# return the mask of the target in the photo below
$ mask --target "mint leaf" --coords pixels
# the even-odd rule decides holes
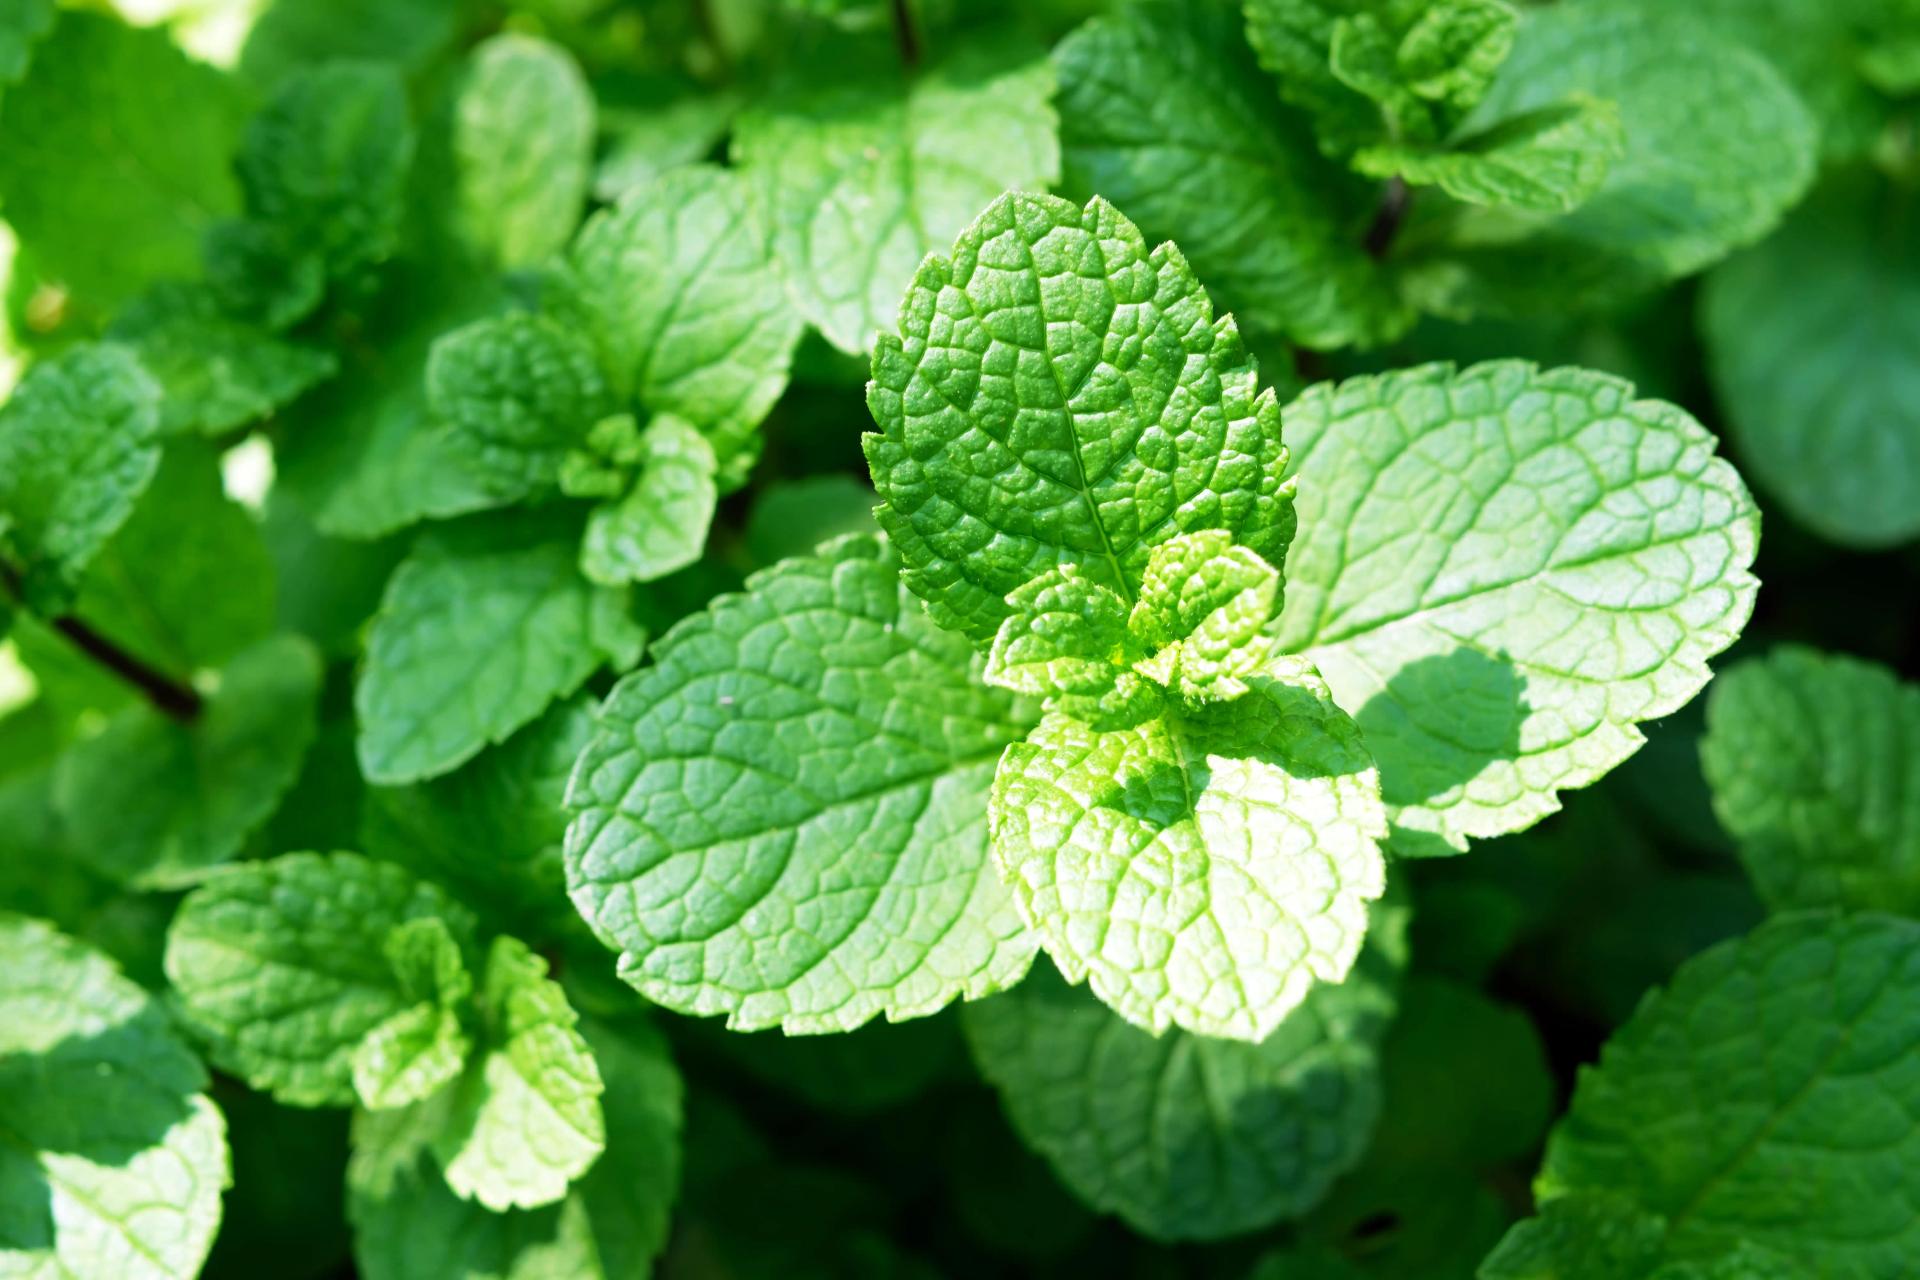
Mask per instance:
[[[473,921],[440,891],[398,868],[349,853],[297,853],[219,871],[185,898],[168,933],[165,966],[186,1020],[205,1039],[212,1062],[291,1106],[345,1105],[353,1100],[353,1059],[363,1037],[395,1015],[419,1003],[419,993],[404,986],[388,948],[390,934],[411,920],[438,919],[464,951],[473,949]]]
[[[198,717],[184,724],[140,703],[119,712],[95,735],[77,742],[58,762],[55,799],[78,856],[112,879],[140,888],[179,888],[196,881],[206,869],[237,855],[245,838],[268,819],[293,783],[313,737],[321,674],[319,657],[305,640],[285,635],[267,638],[240,652],[221,669]]]
[[[1431,143],[1447,136],[1459,119],[1479,102],[1513,47],[1516,12],[1500,0],[1435,0],[1431,3],[1411,5],[1376,4],[1336,18],[1328,35],[1328,67],[1334,78],[1377,105],[1387,136]]]
[[[999,1093],[1010,1123],[1078,1197],[1156,1240],[1211,1240],[1252,1231],[1306,1211],[1363,1155],[1379,1110],[1377,1046],[1394,1009],[1397,971],[1405,962],[1404,912],[1384,918],[1364,958],[1345,983],[1316,985],[1308,999],[1257,1045],[1174,1031],[1158,1038],[1130,1024],[1049,972],[1038,972],[1012,992],[965,1008],[962,1021],[977,1065]]]
[[[1699,269],[1768,233],[1811,183],[1817,148],[1815,125],[1791,89],[1765,60],[1670,7],[1655,14],[1583,0],[1528,11],[1510,58],[1486,99],[1464,126],[1470,133],[1565,102],[1576,93],[1616,103],[1627,144],[1592,197],[1567,216],[1550,220],[1464,210],[1449,220],[1439,245],[1418,255],[1410,285],[1426,304],[1457,313],[1479,309],[1551,311],[1563,308],[1570,295],[1589,305],[1621,299]]]
[[[581,550],[581,569],[590,580],[607,585],[652,581],[696,562],[704,548],[718,501],[714,448],[698,430],[678,418],[664,414],[653,419],[638,439],[638,475],[625,497],[600,504],[589,516]]]
[[[1437,185],[1450,196],[1468,203],[1565,213],[1579,206],[1601,188],[1614,160],[1625,152],[1625,135],[1614,104],[1576,93],[1563,101],[1522,113],[1441,148],[1422,148],[1390,143],[1361,149],[1352,160],[1359,171],[1383,178],[1398,176],[1413,185]]]
[[[360,1113],[355,1117],[353,1158],[348,1175],[348,1212],[354,1227],[356,1264],[368,1280],[462,1280],[474,1276],[556,1275],[585,1280],[616,1280],[644,1274],[668,1238],[668,1218],[679,1180],[682,1088],[662,1035],[631,1018],[614,1025],[584,1018],[580,1026],[607,1085],[602,1097],[608,1147],[559,1205],[495,1213],[450,1191],[413,1116],[406,1112]]]
[[[162,279],[192,277],[198,270],[201,236],[214,220],[233,211],[239,198],[229,165],[241,128],[241,97],[227,78],[181,53],[161,29],[135,30],[103,15],[67,11],[60,15],[50,36],[38,44],[24,80],[6,91],[0,141],[8,155],[0,185],[7,220],[39,271],[71,292],[71,306],[106,310]]]
[[[617,203],[631,190],[650,184],[669,170],[708,158],[726,135],[745,98],[737,89],[696,85],[677,75],[602,82],[598,87],[601,149],[593,174],[592,195],[603,202]]]
[[[368,854],[400,864],[449,889],[495,921],[514,923],[535,941],[580,923],[566,899],[561,848],[567,821],[563,803],[568,774],[593,730],[593,703],[583,694],[559,703],[499,745],[487,748],[456,771],[402,788],[373,787],[367,790],[361,829]]]
[[[281,84],[271,101],[250,123],[236,166],[246,192],[248,212],[291,254],[317,258],[327,279],[345,283],[391,256],[399,243],[406,185],[416,143],[403,83],[396,70],[383,64],[339,62],[302,71]]]
[[[746,590],[679,624],[653,648],[653,663],[615,686],[569,788],[568,878],[573,901],[604,942],[620,951],[620,975],[653,1001],[687,1014],[724,1014],[738,1030],[779,1025],[790,1033],[849,1029],[881,1013],[896,1021],[1005,988],[1026,972],[1034,947],[988,860],[984,801],[996,758],[1030,723],[1033,709],[979,683],[979,662],[965,642],[936,628],[898,583],[898,559],[873,537],[849,537],[750,577]]]
[[[783,391],[800,324],[782,295],[768,231],[748,199],[746,179],[728,171],[702,166],[673,171],[590,219],[571,248],[561,282],[562,307],[577,314],[598,342],[602,361],[615,392],[653,413],[672,413],[706,434],[720,463],[722,488],[739,488],[755,451],[751,435]]]
[[[323,350],[282,340],[246,322],[224,315],[211,289],[193,285],[165,284],[156,287],[121,311],[106,331],[109,339],[127,346],[161,388],[160,420],[162,432],[198,432],[216,436],[263,419],[337,371],[337,358]]]
[[[1565,1196],[1611,1193],[1664,1220],[1664,1249],[1671,1258],[1708,1262],[1745,1242],[1776,1253],[1818,1275],[1892,1278],[1906,1270],[1920,1243],[1903,1195],[1858,1194],[1856,1188],[1904,1188],[1914,1166],[1916,1092],[1912,1009],[1920,926],[1894,917],[1802,914],[1780,918],[1691,959],[1605,1046],[1598,1065],[1582,1073],[1567,1116],[1553,1132],[1536,1190],[1547,1206]]]
[[[359,722],[358,757],[368,781],[388,786],[443,774],[539,715],[553,700],[570,694],[604,663],[626,668],[637,660],[645,636],[628,615],[625,591],[593,586],[578,571],[574,523],[542,515],[439,528],[423,536],[393,576],[368,636],[366,661],[354,693]]]
[[[72,610],[124,650],[177,678],[190,678],[201,669],[220,666],[275,631],[276,573],[256,519],[224,493],[217,452],[203,442],[183,440],[168,445],[157,471],[126,521],[93,559]]]
[[[1126,657],[1128,608],[1116,592],[1082,576],[1075,565],[1063,565],[1038,577],[1009,596],[1008,604],[1016,611],[1002,622],[991,649],[982,678],[988,683],[1018,693],[1039,696],[1058,694],[1099,694],[1115,683],[1121,661]]]
[[[603,1086],[592,1051],[576,1027],[577,1018],[559,985],[547,978],[547,964],[514,938],[495,938],[477,996],[484,1027],[480,1050],[450,1098],[447,1118],[430,1143],[451,1191],[497,1212],[512,1208],[533,1208],[559,1199],[605,1148],[605,1128],[599,1100]]]
[[[1129,623],[1133,635],[1152,656],[1136,668],[1186,700],[1225,702],[1248,692],[1247,681],[1268,672],[1272,649],[1272,625],[1281,604],[1282,584],[1279,572],[1252,552],[1233,544],[1232,535],[1223,530],[1207,530],[1163,542],[1151,555]]]
[[[342,59],[379,59],[411,71],[420,69],[454,40],[459,31],[459,9],[443,0],[276,0],[254,23],[242,48],[239,66],[244,78],[257,85],[274,86],[304,69]]]
[[[1337,981],[1348,972],[1366,934],[1366,904],[1385,888],[1380,844],[1387,829],[1373,762],[1354,727],[1310,667],[1297,660],[1273,664],[1239,700],[1188,707],[1146,705],[1092,724],[1067,711],[1051,710],[1025,741],[1008,747],[996,772],[989,810],[995,860],[1029,923],[1069,981],[1084,981],[1122,1017],[1157,1034],[1173,1024],[1201,1035],[1260,1041],[1302,1001],[1316,980]]]
[[[354,1049],[351,1056],[352,1088],[360,1104],[371,1109],[389,1109],[426,1100],[461,1074],[472,1045],[461,1020],[462,1007],[474,988],[458,940],[444,919],[434,915],[404,921],[390,930],[382,946],[401,994],[419,1001],[379,1022]]]
[[[1634,1280],[1652,1275],[1658,1268],[1663,1240],[1663,1221],[1636,1208],[1630,1199],[1604,1194],[1579,1194],[1551,1200],[1542,1205],[1538,1214],[1513,1226],[1478,1271],[1479,1280]]]
[[[1825,187],[1763,244],[1725,264],[1707,279],[1701,315],[1715,387],[1756,481],[1800,524],[1841,545],[1866,549],[1889,546],[1920,537],[1920,436],[1905,408],[1920,377],[1920,360],[1903,336],[1920,323],[1920,257],[1912,249],[1914,220],[1904,187],[1844,176]]]
[[[1132,223],[1102,199],[1082,209],[1052,197],[1012,193],[995,200],[957,240],[951,260],[932,256],[922,265],[901,309],[901,336],[883,335],[875,349],[867,404],[882,432],[862,438],[874,481],[885,503],[875,514],[909,567],[902,578],[940,622],[985,643],[1010,611],[1004,597],[1059,563],[1077,563],[1087,579],[1133,599],[1153,544],[1194,528],[1228,528],[1239,542],[1279,566],[1293,530],[1292,490],[1283,483],[1279,410],[1271,391],[1256,391],[1256,370],[1230,317],[1215,318],[1205,292],[1177,248],[1149,249]]]
[[[130,354],[120,346],[88,344],[36,364],[0,408],[0,549],[20,578],[19,589],[29,607],[48,614],[61,610],[90,561],[127,518],[158,465],[159,390]]]
[[[1319,347],[1387,341],[1412,320],[1361,245],[1377,199],[1375,190],[1319,156],[1304,124],[1274,102],[1272,85],[1254,64],[1230,11],[1217,5],[1138,4],[1086,23],[1057,47],[1064,191],[1080,199],[1101,195],[1127,211],[1149,237],[1175,239],[1218,301],[1251,329]]]
[[[505,506],[557,486],[566,455],[586,437],[589,427],[614,411],[615,403],[590,341],[551,318],[521,311],[475,321],[434,341],[425,371],[429,413],[451,433],[454,445],[467,457],[467,470],[481,479],[490,500]]]
[[[583,214],[594,138],[594,102],[578,66],[566,52],[555,45],[523,35],[502,34],[475,48],[454,99],[451,148],[458,177],[450,212],[458,238],[484,260],[508,268],[538,264],[564,247]]]
[[[1461,371],[1441,364],[1312,388],[1285,411],[1300,495],[1300,533],[1290,553],[1281,645],[1318,666],[1341,706],[1351,709],[1378,764],[1398,850],[1433,854],[1525,827],[1558,808],[1557,791],[1589,784],[1635,751],[1644,739],[1634,724],[1675,711],[1707,682],[1707,660],[1736,638],[1753,604],[1757,514],[1744,486],[1697,422],[1671,404],[1635,399],[1630,385],[1601,374],[1494,361]]]
[[[213,1242],[230,1169],[224,1119],[208,1097],[206,1072],[171,1027],[163,1007],[104,957],[38,921],[0,913],[0,1270],[9,1275],[124,1276],[134,1280],[172,1280],[197,1273]]]
[[[1374,0],[1242,0],[1247,38],[1281,97],[1310,116],[1322,148],[1330,155],[1342,155],[1361,142],[1372,139],[1382,128],[1379,104],[1342,80],[1335,72],[1331,58],[1336,29],[1359,13],[1376,18],[1390,6]],[[1418,5],[1394,5],[1400,13],[1418,12]]]
[[[735,124],[731,159],[748,175],[772,216],[776,245],[793,299],[803,316],[843,351],[867,351],[877,330],[891,324],[900,295],[924,256],[941,249],[983,205],[1007,189],[1044,189],[1058,177],[1059,160],[1049,64],[1019,44],[969,45],[915,76],[906,74],[890,61],[867,62],[842,49],[816,61],[822,73],[786,87],[742,112]]]
[[[1914,913],[1920,909],[1920,812],[1905,797],[1920,792],[1920,690],[1880,666],[1795,646],[1731,667],[1716,684],[1708,701],[1708,732],[1700,742],[1701,763],[1713,791],[1714,813],[1738,843],[1742,860],[1761,897],[1777,909],[1829,907]]]

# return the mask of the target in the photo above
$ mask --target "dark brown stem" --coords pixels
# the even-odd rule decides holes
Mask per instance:
[[[1368,255],[1376,260],[1384,259],[1405,218],[1411,203],[1411,191],[1402,178],[1394,175],[1386,184],[1376,216],[1366,232],[1362,244]]]
[[[921,54],[918,36],[908,0],[892,0],[893,24],[900,56],[903,63],[910,70],[920,64]]]
[[[203,711],[203,699],[192,687],[159,671],[106,638],[76,617],[69,615],[48,620],[48,624],[94,661],[137,689],[156,710],[182,723],[193,722]],[[0,576],[16,599],[21,597],[21,578],[11,565],[0,565]]]

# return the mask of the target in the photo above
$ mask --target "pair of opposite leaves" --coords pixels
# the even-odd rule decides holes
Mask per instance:
[[[1038,947],[1136,1024],[1260,1040],[1320,981],[1346,974],[1383,881],[1388,822],[1398,851],[1434,854],[1529,825],[1636,749],[1635,722],[1669,712],[1695,694],[1751,608],[1756,517],[1745,488],[1692,419],[1603,375],[1501,362],[1459,372],[1437,365],[1310,390],[1288,410],[1289,460],[1276,399],[1176,248],[1153,249],[1111,205],[1010,193],[920,269],[901,309],[901,333],[877,345],[868,402],[883,432],[866,440],[889,546],[858,537],[769,570],[676,628],[611,696],[571,783],[567,870],[575,903],[650,999],[742,1026],[819,1032],[919,1014],[1017,982]]]

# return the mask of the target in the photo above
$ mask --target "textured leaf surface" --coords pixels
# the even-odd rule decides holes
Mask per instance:
[[[227,78],[182,54],[162,29],[135,30],[106,15],[65,12],[35,51],[24,81],[7,89],[0,138],[8,159],[0,174],[0,197],[7,219],[38,268],[94,308],[109,308],[161,279],[192,277],[199,268],[201,236],[213,220],[234,210],[239,197],[229,164],[240,134],[241,98]]]
[[[684,1013],[729,1015],[729,1025],[743,1029],[780,1025],[790,1032],[846,1030],[879,1014],[905,1019],[1001,989],[1023,975],[1035,948],[988,859],[984,802],[996,758],[1029,725],[1032,709],[979,682],[980,663],[963,639],[936,629],[898,582],[898,562],[875,537],[851,537],[753,576],[744,595],[727,596],[672,630],[655,648],[653,664],[619,684],[600,714],[600,730],[582,756],[569,791],[568,875],[573,901],[603,940],[620,951],[620,974],[650,999]]]
[[[580,923],[566,899],[561,849],[567,821],[563,801],[568,774],[591,733],[593,704],[584,693],[558,704],[498,746],[488,748],[456,771],[406,787],[369,789],[365,805],[362,834],[368,854],[404,865],[459,894],[462,900],[524,931],[540,924],[542,930],[524,935],[537,942],[563,925]]]
[[[27,604],[48,613],[60,610],[94,555],[129,515],[158,465],[159,390],[124,347],[87,344],[37,364],[0,408],[0,545],[20,579]]]
[[[459,943],[447,921],[435,915],[403,921],[389,930],[382,944],[401,995],[418,1002],[380,1021],[353,1049],[350,1060],[353,1091],[360,1105],[373,1109],[401,1107],[427,1099],[460,1075],[472,1046],[461,1016],[474,985]]]
[[[1913,1117],[1920,1112],[1920,924],[1892,917],[1801,914],[1781,918],[1694,958],[1606,1044],[1598,1066],[1582,1072],[1569,1112],[1551,1138],[1537,1190],[1543,1201],[1594,1191],[1619,1195],[1665,1220],[1665,1250],[1674,1259],[1706,1262],[1747,1241],[1834,1280],[1889,1280],[1909,1274],[1920,1249],[1920,1226],[1909,1211],[1920,1136]]]
[[[1355,168],[1378,177],[1398,176],[1413,185],[1436,185],[1454,198],[1474,204],[1563,213],[1578,207],[1600,189],[1614,160],[1624,152],[1626,143],[1617,108],[1612,103],[1575,94],[1567,101],[1528,111],[1439,150],[1388,144],[1364,149],[1354,157]]]
[[[536,264],[563,248],[578,224],[584,207],[594,138],[594,100],[576,63],[560,47],[525,35],[507,34],[491,38],[476,49],[455,99],[452,148],[458,176],[452,215],[462,242],[505,269]]]
[[[404,988],[385,946],[391,930],[411,920],[443,920],[463,947],[472,948],[472,921],[446,895],[400,868],[347,853],[297,853],[221,871],[185,898],[168,933],[166,971],[188,1023],[205,1039],[212,1062],[291,1106],[346,1105],[354,1100],[351,1081],[353,1052],[367,1033],[419,1000]]]
[[[1254,64],[1231,10],[1215,4],[1138,4],[1087,23],[1059,45],[1053,57],[1059,80],[1063,190],[1077,199],[1103,195],[1138,222],[1145,236],[1175,240],[1220,304],[1253,330],[1323,347],[1384,341],[1411,320],[1361,245],[1377,196],[1375,190],[1320,155],[1304,122],[1278,106],[1271,83]]]
[[[1278,664],[1239,700],[1127,716],[1100,728],[1064,711],[1050,711],[1024,742],[1008,747],[995,776],[989,812],[995,860],[1032,928],[1070,981],[1082,981],[1126,1019],[1157,1034],[1172,1024],[1199,1034],[1260,1041],[1298,1005],[1316,980],[1338,981],[1352,965],[1366,932],[1367,904],[1385,888],[1380,844],[1387,830],[1373,763],[1352,721],[1332,701],[1310,666]]]
[[[398,243],[416,137],[408,113],[405,85],[396,68],[376,62],[336,62],[300,72],[281,85],[268,105],[250,122],[237,166],[246,194],[249,214],[290,254],[318,258],[328,279],[343,280],[391,256]]]
[[[820,59],[821,74],[754,105],[736,120],[732,159],[749,174],[773,219],[775,243],[796,306],[833,344],[849,352],[867,351],[878,329],[891,328],[901,294],[926,254],[942,250],[980,208],[1007,189],[1045,189],[1058,177],[1059,157],[1051,95],[1054,79],[1046,59],[1019,45],[969,46],[915,77],[843,55]]]
[[[728,490],[742,483],[754,452],[751,434],[786,387],[788,365],[802,325],[782,291],[768,231],[748,199],[745,179],[729,171],[703,166],[672,171],[588,221],[570,252],[565,286],[570,307],[577,308],[598,339],[604,365],[618,394],[633,397],[649,412],[674,414],[699,428],[712,442]]]
[[[1128,642],[1128,607],[1115,591],[1081,576],[1076,566],[1064,565],[1038,577],[1008,596],[1014,612],[1002,622],[989,652],[983,678],[997,687],[1034,696],[1061,694],[1098,694],[1115,682]]]
[[[884,336],[875,350],[867,403],[882,433],[863,438],[875,485],[886,502],[876,515],[909,567],[904,579],[940,622],[985,642],[1009,611],[1005,596],[1060,563],[1077,563],[1088,578],[1133,599],[1152,546],[1184,531],[1220,527],[1278,567],[1293,531],[1292,489],[1284,483],[1279,411],[1271,391],[1256,391],[1256,369],[1229,316],[1218,318],[1186,260],[1170,245],[1149,251],[1136,226],[1099,198],[1083,209],[1052,197],[1012,193],[995,200],[957,240],[951,260],[932,256],[921,267],[902,307],[900,337]]]
[[[454,447],[466,455],[468,469],[481,480],[489,498],[501,504],[522,501],[558,483],[562,462],[595,423],[615,410],[615,403],[591,340],[552,318],[517,311],[471,323],[435,341],[426,368],[428,407],[434,418],[451,432]]]
[[[0,913],[0,1274],[23,1277],[125,1277],[129,1280],[173,1280],[196,1273],[206,1257],[221,1218],[221,1194],[230,1179],[224,1119],[205,1094],[206,1072],[173,1030],[162,1007],[100,955],[40,922]]]
[[[716,461],[713,448],[697,430],[674,416],[662,415],[650,423],[640,437],[639,474],[630,491],[618,500],[601,504],[590,514],[581,549],[581,568],[588,578],[607,585],[652,581],[696,562],[704,549],[717,504]]]
[[[335,372],[338,360],[325,350],[284,341],[250,324],[222,314],[211,290],[190,285],[161,284],[118,313],[106,333],[109,339],[128,346],[161,389],[161,429],[165,432],[199,432],[215,435],[261,420]]]
[[[593,586],[579,573],[575,537],[566,521],[495,519],[487,524],[454,526],[425,535],[394,574],[368,638],[366,662],[355,691],[359,760],[367,779],[378,784],[403,784],[449,771],[538,716],[553,700],[570,694],[606,661],[623,668],[636,661],[645,637],[626,614],[626,592]]]
[[[143,888],[178,888],[195,881],[205,870],[236,855],[246,837],[269,818],[295,780],[314,734],[322,664],[307,641],[283,634],[248,647],[220,670],[216,687],[192,722],[181,723],[142,703],[119,712],[100,732],[75,744],[60,758],[55,779],[55,798],[78,857],[116,881]]]
[[[495,938],[478,996],[485,1029],[481,1049],[451,1098],[448,1118],[431,1142],[450,1189],[495,1211],[537,1207],[559,1199],[605,1148],[605,1128],[600,1102],[603,1085],[591,1049],[576,1027],[577,1017],[559,985],[547,977],[547,963],[514,938]]]
[[[1456,219],[1438,274],[1443,303],[1465,310],[1484,305],[1553,309],[1569,298],[1613,299],[1692,272],[1765,235],[1806,189],[1814,173],[1817,140],[1814,124],[1791,89],[1769,63],[1671,6],[1657,14],[1578,0],[1528,12],[1513,52],[1494,87],[1465,127],[1475,131],[1580,94],[1616,103],[1627,144],[1593,197],[1562,219],[1517,219],[1497,211]]]
[[[1233,545],[1232,535],[1223,530],[1206,530],[1161,543],[1151,555],[1128,627],[1151,657],[1136,667],[1186,700],[1211,701],[1237,698],[1247,691],[1247,681],[1267,672],[1272,648],[1272,625],[1282,601],[1280,572],[1247,549]]]
[[[1742,860],[1760,895],[1777,909],[1824,907],[1920,914],[1920,689],[1877,665],[1792,646],[1731,668],[1716,684],[1708,703],[1708,733],[1701,741],[1701,762],[1713,792],[1715,814],[1739,843]]]
[[[1177,1030],[1158,1038],[1136,1027],[1044,969],[1010,993],[966,1008],[963,1021],[976,1062],[997,1091],[1014,1128],[1080,1198],[1157,1240],[1215,1239],[1258,1229],[1308,1209],[1364,1152],[1379,1108],[1376,1045],[1393,1013],[1397,970],[1405,962],[1403,916],[1386,919],[1354,973],[1343,983],[1321,985],[1260,1044],[1201,1037]]]
[[[681,1084],[662,1036],[644,1024],[626,1022],[617,1026],[586,1020],[581,1025],[607,1087],[603,1098],[608,1148],[559,1205],[495,1213],[453,1194],[420,1136],[391,1114],[357,1116],[348,1184],[357,1265],[368,1280],[466,1280],[480,1276],[514,1280],[622,1280],[647,1274],[651,1260],[667,1242],[669,1213],[680,1181]]]
[[[1702,321],[1715,385],[1756,480],[1794,519],[1826,538],[1850,547],[1879,548],[1920,537],[1920,423],[1912,411],[1920,384],[1920,229],[1904,189],[1856,179],[1840,179],[1821,191],[1767,241],[1712,273],[1703,294]]]
[[[1736,638],[1752,607],[1758,516],[1739,478],[1698,423],[1670,404],[1634,399],[1631,386],[1600,374],[1499,361],[1458,371],[1440,364],[1311,389],[1285,411],[1300,493],[1300,529],[1290,556],[1281,643],[1315,662],[1341,705],[1353,712],[1377,761],[1399,849],[1434,853],[1527,826],[1557,808],[1556,791],[1590,783],[1636,750],[1643,739],[1634,723],[1668,714],[1691,698],[1708,680],[1707,660]]]

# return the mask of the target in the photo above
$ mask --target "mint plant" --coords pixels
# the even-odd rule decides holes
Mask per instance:
[[[1920,15],[1906,0],[1338,0],[281,0],[75,6],[13,0],[0,15],[0,1275],[436,1279],[1143,1274],[1262,1280],[1896,1280],[1920,1270],[1913,1201],[1920,766],[1910,214]]]

